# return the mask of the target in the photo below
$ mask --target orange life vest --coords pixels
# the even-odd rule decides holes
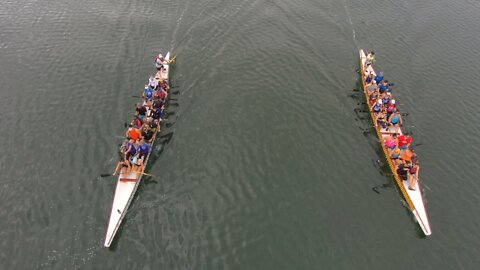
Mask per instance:
[[[138,129],[130,128],[127,133],[130,138],[134,140],[138,140],[140,137],[140,133],[136,130]]]

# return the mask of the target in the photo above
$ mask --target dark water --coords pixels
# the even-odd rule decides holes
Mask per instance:
[[[379,1],[326,0],[282,1],[273,0],[243,1],[141,1],[6,0],[0,5],[1,159],[0,195],[0,269],[476,269],[480,263],[479,136],[480,2],[471,0]],[[371,187],[393,182],[376,163],[380,156],[375,136],[361,132],[371,124],[353,112],[361,98],[349,97],[358,85],[358,48],[373,49],[377,55],[377,69],[384,71],[387,78],[396,84],[394,90],[401,109],[411,115],[404,121],[413,135],[422,164],[421,179],[433,234],[425,239],[394,188],[381,189],[381,194],[372,193]],[[111,250],[102,248],[116,181],[98,175],[114,170],[116,145],[121,142],[125,122],[131,118],[136,100],[130,96],[139,93],[153,70],[153,55],[169,50],[179,56],[171,75],[179,106],[169,106],[168,126],[161,132],[165,139],[151,162],[148,172],[158,177],[144,179]]]

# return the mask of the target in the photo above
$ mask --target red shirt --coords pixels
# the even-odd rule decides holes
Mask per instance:
[[[162,90],[160,90],[158,94],[158,97],[163,100],[164,100],[166,96],[166,92],[165,92]]]
[[[398,136],[398,147],[406,146],[407,145],[411,143],[412,139],[410,136],[402,134],[403,135]]]

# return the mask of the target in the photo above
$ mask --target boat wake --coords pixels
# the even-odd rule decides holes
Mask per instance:
[[[356,33],[352,20],[347,4],[347,0],[344,0],[344,6],[346,14],[347,14],[348,20],[351,26],[352,30],[352,36],[355,46],[356,46],[358,50],[359,48],[356,38]]]
[[[173,48],[176,41],[176,37],[178,32],[178,30],[183,19],[185,11],[188,9],[188,1],[185,6],[177,20],[176,25],[173,32],[171,42],[170,47]]]

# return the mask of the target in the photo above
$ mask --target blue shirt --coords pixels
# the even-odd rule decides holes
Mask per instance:
[[[157,115],[161,118],[163,117],[164,113],[160,107],[155,109],[157,110],[155,111]]]
[[[378,84],[383,80],[383,76],[376,75],[374,79],[377,84]]]
[[[148,144],[144,143],[143,145],[139,145],[139,149],[138,149],[140,153],[148,153],[150,149],[150,146]]]
[[[391,118],[391,123],[394,124],[398,123],[399,121],[399,117],[397,116],[395,116]]]
[[[129,147],[130,148],[131,145],[131,148],[129,152],[132,154],[135,154],[136,152],[136,150],[135,145],[129,142],[127,144],[127,149],[126,147],[127,151]]]
[[[144,90],[145,96],[146,98],[151,99],[153,96],[153,90],[152,88],[148,88]]]
[[[383,93],[388,90],[388,85],[382,83],[378,85],[379,89],[379,92],[382,93]]]

